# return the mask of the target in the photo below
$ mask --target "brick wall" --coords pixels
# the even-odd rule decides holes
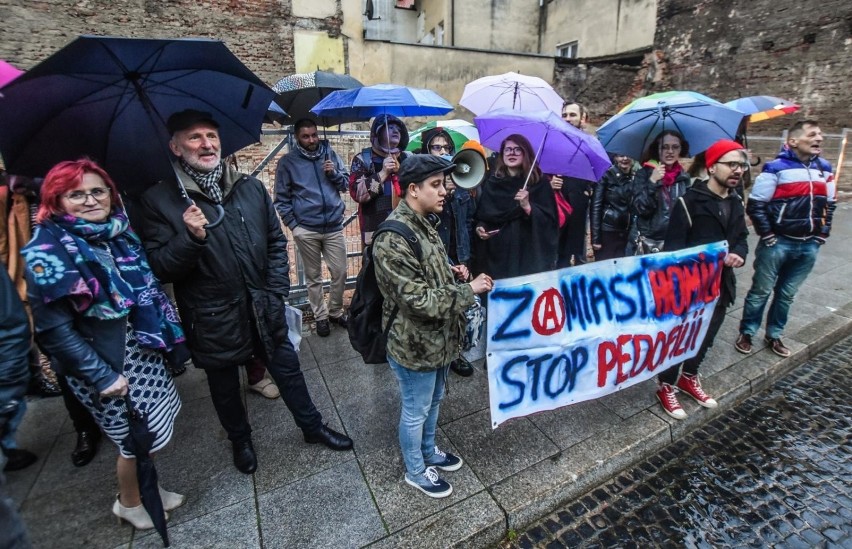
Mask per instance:
[[[264,81],[272,85],[281,77],[294,72],[293,45],[293,28],[328,31],[333,36],[340,35],[340,15],[323,19],[292,17],[290,0],[55,0],[0,0],[0,57],[23,69],[28,69],[81,34],[151,37],[206,37],[222,39],[237,56]]]

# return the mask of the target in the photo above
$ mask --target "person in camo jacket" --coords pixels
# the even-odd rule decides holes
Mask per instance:
[[[419,154],[402,160],[399,175],[402,202],[387,219],[401,221],[413,231],[421,247],[421,260],[401,234],[381,231],[374,242],[376,280],[384,298],[383,323],[387,324],[396,305],[399,309],[390,326],[387,345],[388,361],[398,381],[402,403],[399,431],[399,439],[406,470],[404,481],[431,497],[440,498],[452,494],[452,485],[440,478],[436,470],[455,471],[463,465],[461,458],[437,448],[435,438],[440,405],[450,363],[458,357],[462,314],[474,301],[474,295],[491,290],[494,281],[486,274],[481,274],[469,283],[456,283],[468,279],[469,273],[465,265],[449,266],[445,249],[436,228],[439,214],[444,207],[447,195],[443,177],[456,166],[445,158]]]

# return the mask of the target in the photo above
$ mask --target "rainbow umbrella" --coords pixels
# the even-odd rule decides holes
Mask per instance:
[[[798,104],[776,97],[763,95],[761,96],[752,96],[741,98],[726,102],[725,105],[728,106],[749,116],[748,122],[757,122],[767,120],[797,112],[801,108]]]

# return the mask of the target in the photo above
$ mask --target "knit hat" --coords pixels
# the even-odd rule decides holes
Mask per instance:
[[[722,139],[717,141],[706,150],[705,155],[705,165],[708,168],[715,164],[720,158],[729,152],[739,150],[744,150],[745,148],[741,144],[731,140]]]

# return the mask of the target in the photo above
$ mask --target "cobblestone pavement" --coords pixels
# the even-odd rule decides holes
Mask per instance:
[[[653,457],[529,527],[501,545],[506,548],[605,547],[812,547],[852,547],[852,406],[849,401],[852,390],[852,338],[845,339],[797,369],[766,392],[752,398]]]

